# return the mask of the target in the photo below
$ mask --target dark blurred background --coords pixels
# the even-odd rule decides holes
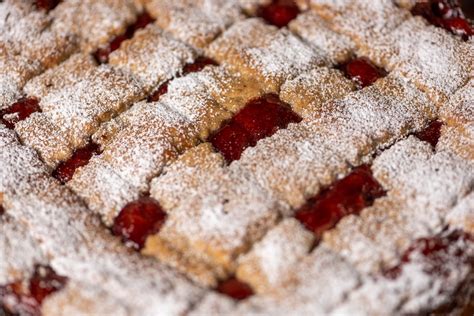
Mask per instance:
[[[461,6],[467,18],[469,18],[471,21],[474,20],[474,0],[461,0]]]

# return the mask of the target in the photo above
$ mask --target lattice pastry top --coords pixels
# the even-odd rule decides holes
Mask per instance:
[[[0,0],[0,315],[232,315],[255,314],[342,315],[441,314],[466,315],[474,313],[474,44],[471,5],[466,1],[430,0],[175,0]]]

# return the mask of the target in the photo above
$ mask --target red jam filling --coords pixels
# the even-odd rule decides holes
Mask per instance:
[[[45,298],[53,293],[63,289],[67,281],[67,278],[56,274],[52,268],[48,266],[37,265],[33,275],[30,279],[27,288],[23,282],[17,282],[11,283],[5,286],[0,286],[0,311],[4,311],[8,315],[41,315],[40,307]]]
[[[29,117],[32,113],[41,111],[38,100],[33,98],[23,98],[9,106],[9,107],[3,110],[0,110],[0,122],[7,126],[8,128],[13,129],[16,123],[20,121],[24,120]]]
[[[443,124],[442,122],[435,120],[437,121],[432,121],[426,128],[421,131],[415,133],[414,135],[422,141],[428,142],[434,148],[435,148],[437,144],[441,134],[441,128]]]
[[[286,128],[289,123],[296,122],[300,122],[301,118],[290,109],[290,107],[279,100],[278,96],[270,94],[263,97],[251,101],[237,114],[235,116],[233,120],[245,129],[255,143],[260,139],[270,136],[276,132],[279,128]]]
[[[384,272],[384,276],[388,278],[395,279],[399,277],[402,271],[404,265],[413,261],[417,261],[421,260],[424,266],[424,272],[431,274],[435,274],[441,276],[447,276],[449,272],[449,267],[445,264],[450,263],[450,266],[458,266],[464,264],[470,264],[474,266],[474,256],[470,255],[465,252],[466,244],[474,242],[474,238],[468,234],[461,231],[454,231],[447,234],[443,233],[432,237],[422,238],[417,239],[403,254],[400,263]]]
[[[291,123],[301,122],[301,118],[291,110],[289,106],[281,101],[276,95],[269,94],[259,98],[249,101],[244,108],[240,111],[215,134],[208,140],[213,144],[214,148],[220,152],[229,163],[239,159],[242,153],[247,147],[254,146],[258,140],[272,135],[278,130],[286,127]]]
[[[344,216],[351,214],[359,214],[361,210],[373,204],[376,199],[385,195],[385,191],[373,176],[369,165],[363,165],[356,168],[347,176],[337,181],[331,186],[310,200],[296,212],[295,216],[306,228],[314,233],[319,239],[323,232],[334,227]]]
[[[138,30],[146,27],[146,26],[154,21],[152,17],[147,13],[145,12],[138,16],[134,24],[130,25],[127,29],[124,34],[119,35],[112,39],[107,46],[98,49],[94,54],[95,57],[98,63],[107,63],[110,54],[114,51],[118,49],[124,41],[133,37],[134,33]]]
[[[126,34],[131,38],[137,30],[145,28],[148,24],[154,23],[154,19],[146,12],[144,12],[138,16],[135,22],[135,23],[128,27]]]
[[[72,157],[58,165],[58,167],[54,170],[52,175],[57,179],[64,184],[65,183],[71,180],[75,172],[78,168],[88,164],[93,155],[100,153],[100,149],[98,145],[91,142],[86,146],[82,148],[78,149],[73,153]]]
[[[347,77],[355,81],[359,86],[361,88],[368,86],[372,84],[381,77],[385,76],[385,71],[377,67],[373,64],[366,58],[361,57],[359,58],[355,58],[344,64],[340,66],[341,70],[344,72]]]
[[[135,201],[129,203],[124,207],[116,218],[112,229],[114,234],[122,237],[122,240],[134,248],[139,249],[143,248],[147,237],[150,235],[158,232],[165,221],[166,215],[157,201],[149,197],[143,197]]]
[[[411,11],[413,15],[423,16],[432,25],[444,28],[452,33],[460,36],[464,40],[468,40],[474,33],[473,27],[466,18],[459,2],[455,0],[427,0],[429,1],[417,2]]]
[[[148,98],[148,102],[158,102],[162,95],[166,94],[168,91],[168,87],[169,81],[166,81],[166,82],[159,86],[159,88],[152,93]]]
[[[448,30],[452,33],[456,35],[460,35],[463,40],[467,40],[474,34],[474,30],[470,23],[465,19],[460,17],[451,17],[453,18],[448,18],[443,20],[443,24],[444,28]]]
[[[60,0],[36,0],[36,7],[39,9],[49,11],[55,8],[60,2]]]
[[[217,150],[223,155],[227,162],[231,162],[239,159],[242,153],[247,147],[251,146],[253,142],[251,137],[244,128],[243,128],[238,124],[232,121],[231,121],[224,126],[214,135],[209,140],[212,144],[216,150]]]
[[[199,72],[204,69],[207,65],[218,65],[218,63],[212,59],[203,56],[199,56],[194,62],[186,65],[183,69],[183,75],[185,75],[191,73]]]
[[[217,291],[222,294],[226,295],[236,300],[243,300],[253,295],[254,293],[251,287],[247,284],[233,277],[224,281],[220,282],[217,288]]]
[[[288,25],[291,21],[297,17],[300,12],[298,7],[293,0],[274,0],[269,4],[265,6],[261,6],[257,12],[257,15],[262,18],[268,23],[272,25],[276,26],[280,28]]]
[[[62,289],[65,285],[67,281],[67,278],[56,274],[52,268],[48,266],[37,266],[33,275],[30,280],[29,285],[29,292],[31,296],[40,304],[41,304],[46,297],[53,293]]]

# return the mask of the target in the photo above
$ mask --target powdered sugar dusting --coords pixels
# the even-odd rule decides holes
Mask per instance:
[[[313,50],[308,47],[293,35],[285,30],[281,30],[274,38],[270,39],[270,46],[263,48],[256,47],[248,49],[245,53],[249,55],[249,63],[261,70],[264,77],[273,77],[284,76],[283,79],[292,79],[298,74],[313,67],[324,63],[324,59]]]
[[[181,239],[186,240],[192,253],[199,253],[215,264],[222,265],[228,269],[232,267],[232,262],[236,255],[248,248],[251,243],[261,237],[267,228],[274,224],[278,215],[278,209],[274,200],[268,197],[262,189],[253,182],[242,178],[235,174],[224,171],[208,178],[206,182],[202,184],[197,193],[190,196],[177,208],[171,212],[159,235],[169,241]]]
[[[152,181],[150,193],[156,199],[160,202],[160,205],[170,212],[180,204],[188,196],[195,194],[200,186],[212,172],[222,172],[224,161],[221,155],[213,152],[210,143],[205,143],[189,150],[181,156],[173,163],[164,169],[163,174]]]
[[[4,30],[10,28],[14,22],[24,17],[28,14],[34,9],[30,2],[31,1],[27,1],[21,0],[22,1],[14,0],[4,0],[0,5],[0,29]]]
[[[285,219],[274,228],[267,233],[263,239],[255,244],[250,252],[238,258],[238,265],[236,274],[238,278],[247,282],[252,285],[254,289],[260,293],[270,292],[274,291],[282,286],[285,279],[290,278],[299,262],[307,255],[314,240],[314,236],[310,232],[305,230],[301,224],[296,219]]]
[[[16,100],[20,97],[20,90],[19,85],[15,83],[15,79],[14,78],[15,74],[12,75],[14,76],[3,76],[5,75],[0,76],[0,84],[1,88],[0,93],[0,109],[2,109],[6,108]]]
[[[261,6],[267,5],[272,2],[271,1],[271,0],[237,0],[237,1],[242,9],[246,11],[248,13],[252,15],[256,13],[257,9]]]
[[[448,253],[443,259],[443,269],[444,273],[440,274],[426,272],[427,260],[423,255],[419,254],[412,256],[412,262],[403,265],[402,272],[395,280],[380,277],[367,279],[362,286],[352,293],[345,302],[332,311],[336,314],[346,313],[373,314],[413,313],[424,309],[440,307],[449,302],[451,297],[458,291],[461,280],[469,279],[468,275],[473,272],[468,263],[460,263],[457,257]],[[461,240],[456,241],[456,245],[450,245],[450,249],[462,248],[464,252],[463,256],[468,258],[473,256],[472,242],[468,242]]]
[[[302,314],[327,314],[333,309],[341,304],[349,293],[358,287],[361,281],[359,275],[348,262],[326,247],[323,246],[318,248],[300,262],[295,272],[295,275],[289,275],[289,282],[286,286],[279,289],[275,289],[277,293],[266,296],[255,296],[234,307],[230,306],[226,303],[224,298],[220,304],[213,303],[218,306],[217,311],[223,314],[235,315],[244,314],[262,314],[283,315],[291,313]],[[209,304],[210,300],[204,300],[202,304]],[[200,309],[209,308],[209,305],[205,305]],[[332,277],[335,275],[339,277]]]
[[[67,185],[75,191],[78,195],[84,199],[91,210],[101,215],[105,223],[110,226],[118,212],[127,202],[131,201],[139,196],[139,190],[129,184],[113,171],[111,167],[99,157],[93,157],[87,166],[78,169],[73,178]]]
[[[90,52],[107,43],[114,37],[124,32],[127,26],[133,23],[136,17],[138,9],[133,1],[129,0],[107,0],[103,1],[85,0],[71,0],[60,3],[51,14],[54,18],[52,28],[56,30],[66,30],[79,38],[80,46],[83,51]]]
[[[176,159],[178,152],[187,149],[195,143],[196,135],[186,119],[162,103],[153,103],[139,102],[107,124],[115,127],[101,132],[100,137],[107,141],[100,143],[103,147],[103,153],[95,158],[87,165],[80,169],[69,184],[77,194],[84,198],[92,210],[102,215],[107,225],[111,225],[115,217],[125,204],[132,201],[138,197],[140,193],[146,193],[149,189],[149,183],[152,178],[160,174],[165,165]]]
[[[72,155],[74,147],[70,143],[64,136],[60,129],[54,124],[48,116],[43,113],[34,113],[24,121],[18,122],[15,126],[15,130],[22,142],[27,145],[35,149],[41,158],[49,167],[53,168],[61,161],[65,161]]]
[[[168,87],[168,93],[163,96],[160,101],[189,120],[190,123],[194,125],[201,139],[205,140],[211,132],[218,129],[223,121],[231,117],[231,114],[222,107],[213,96],[207,85],[209,82],[208,73],[199,72],[190,74],[172,81]]]
[[[385,67],[389,70],[393,70],[410,79],[422,90],[427,92],[433,101],[439,104],[446,101],[447,97],[464,85],[472,72],[472,61],[474,57],[472,48],[448,34],[444,30],[428,25],[419,17],[413,17],[404,22],[390,34],[382,36],[363,52],[372,59]]]
[[[3,54],[0,47],[0,67],[3,71],[0,75],[0,110],[6,108],[17,100],[22,95],[21,89],[27,79],[31,77],[37,70],[38,65],[34,63],[31,65],[28,64],[28,60],[24,58],[11,56],[7,53]]]
[[[449,101],[445,105],[441,107],[440,111],[440,115],[444,122],[445,122],[449,125],[453,125],[455,126],[459,123],[465,123],[474,122],[474,79],[470,79],[468,83],[454,94],[450,97]]]
[[[39,98],[42,112],[33,114],[10,130],[0,124],[0,229],[6,233],[0,238],[0,252],[7,257],[0,264],[0,284],[28,277],[37,262],[49,265],[70,280],[64,289],[44,301],[43,314],[183,315],[190,312],[206,314],[388,314],[425,312],[466,294],[457,290],[472,279],[472,267],[448,258],[443,267],[448,274],[431,275],[425,272],[430,263],[420,254],[404,265],[398,278],[390,281],[381,274],[401,262],[401,257],[418,237],[436,236],[454,228],[472,232],[472,196],[474,187],[472,97],[472,40],[463,42],[396,7],[392,1],[297,0],[300,8],[313,10],[301,13],[287,28],[278,29],[257,18],[244,19],[241,10],[253,16],[269,0],[179,0],[174,2],[129,0],[64,0],[52,11],[38,10],[31,0],[0,2],[0,83],[0,110],[23,96]],[[313,250],[313,236],[292,217],[296,209],[358,165],[371,162],[374,174],[388,193],[357,215],[345,216],[334,229],[328,230]],[[228,165],[206,140],[250,100],[269,92],[276,93],[304,118],[301,123],[289,125],[245,150],[240,158]],[[148,238],[141,255],[124,246],[108,229],[124,205],[149,192],[168,213],[162,230]],[[352,82],[328,65],[344,61],[355,49],[392,73],[369,86],[355,92]],[[92,139],[102,148],[64,187],[50,176],[50,170]],[[146,6],[157,21],[140,30],[112,53],[108,64],[98,66],[89,54],[125,31]],[[212,291],[218,282],[234,275],[250,284],[258,294],[241,303]],[[442,120],[441,137],[436,148],[409,135],[424,128],[433,118]],[[221,63],[181,77],[183,66],[194,61],[199,53]],[[169,79],[168,92],[157,102],[137,102]],[[456,242],[469,256],[473,245]]]
[[[41,99],[40,104],[44,117],[54,126],[52,131],[69,145],[69,154],[65,154],[66,159],[76,149],[86,145],[90,136],[98,129],[100,123],[119,113],[128,107],[141,96],[141,92],[136,81],[105,65],[96,68],[84,69],[84,77],[79,80],[71,79],[69,84],[63,83],[61,88],[53,89]],[[28,144],[33,145],[41,153],[43,158],[48,158],[47,163],[53,166],[57,164],[63,155],[53,156],[44,153],[57,151],[64,152],[66,144],[62,140],[58,143],[40,140],[45,135],[39,131],[43,130],[42,121],[29,118],[19,128],[23,130],[22,134]]]
[[[219,38],[211,44],[207,50],[208,55],[221,62],[227,62],[241,72],[260,77],[267,83],[268,89],[277,91],[284,80],[291,79],[300,73],[327,62],[324,58],[321,52],[312,49],[287,30],[285,29],[277,30],[274,26],[265,25],[263,21],[259,19],[250,19],[236,23]]]
[[[462,229],[470,234],[474,234],[474,191],[459,201],[459,203],[447,214],[446,219],[450,226],[454,229]]]
[[[388,34],[404,20],[410,15],[404,10],[397,8],[391,0],[379,0],[375,1],[367,0],[358,0],[354,1],[342,0],[335,1],[319,0],[310,0],[310,4],[314,9],[318,13],[324,18],[328,19],[331,26],[335,31],[348,35],[355,41],[358,46],[370,46],[370,42],[376,37],[383,34]]]
[[[173,39],[167,34],[154,25],[150,25],[146,28],[138,31],[131,40],[124,42],[121,47],[110,55],[109,64],[116,68],[132,74],[141,81],[145,90],[149,93],[165,81],[178,74],[185,64],[193,62],[196,56],[195,52],[188,46]]]
[[[354,82],[344,77],[342,73],[338,70],[321,67],[304,73],[291,80],[286,81],[281,87],[280,98],[285,102],[291,105],[294,111],[304,117],[308,117],[318,115],[321,111],[322,107],[329,101],[340,98],[355,90],[355,86]],[[318,89],[313,88],[318,86]]]
[[[68,56],[75,48],[75,41],[74,37],[66,32],[53,32],[48,27],[50,20],[43,12],[34,12],[31,3],[24,1],[13,2],[9,1],[1,4],[0,17],[0,29],[2,30],[0,36],[0,66],[3,70],[0,76],[0,109],[7,107],[22,95],[22,88],[28,79],[46,69],[53,66]]]
[[[21,248],[15,248],[16,256],[8,261],[10,271],[26,272],[34,266],[26,267],[29,263],[45,263],[51,265],[56,272],[69,278],[70,283],[63,295],[72,295],[76,298],[81,298],[85,305],[77,308],[83,312],[94,310],[89,304],[96,304],[94,300],[85,300],[92,285],[106,302],[114,301],[117,305],[108,305],[108,311],[112,310],[114,314],[126,310],[138,313],[153,314],[159,313],[179,314],[183,312],[202,295],[202,291],[181,277],[156,262],[145,260],[128,250],[104,230],[97,221],[83,206],[81,202],[64,187],[49,177],[40,168],[41,163],[31,151],[17,143],[3,146],[0,173],[0,190],[3,194],[3,205],[9,217],[2,219],[1,225],[14,225],[16,231],[28,226],[28,234],[31,238],[22,239],[22,245],[27,248],[30,241],[38,246],[31,251],[20,252]],[[7,237],[16,243],[20,240],[15,237],[15,230],[7,229],[11,234]],[[50,304],[61,304],[61,297],[52,296]],[[6,247],[1,249],[9,253],[10,241],[7,241]],[[32,165],[27,167],[25,160]],[[28,276],[19,274],[15,277]],[[38,170],[32,167],[38,165]],[[6,270],[2,270],[3,277]]]
[[[417,238],[441,232],[445,226],[447,213],[472,189],[474,179],[471,165],[462,161],[457,157],[443,152],[439,153],[432,153],[428,146],[420,141],[413,138],[409,138],[398,143],[381,154],[374,162],[374,175],[379,178],[388,190],[386,197],[376,201],[373,206],[362,211],[359,217],[352,216],[344,218],[338,225],[336,229],[326,232],[324,236],[324,242],[330,247],[343,255],[361,271],[373,273],[380,273],[380,269],[395,264],[397,259],[410,245]]]
[[[24,88],[26,94],[31,97],[35,97],[40,99],[47,96],[47,95],[65,88],[85,79],[93,68],[96,66],[92,56],[85,54],[78,53],[73,55],[67,60],[56,67],[50,69],[28,81]]]
[[[325,21],[313,12],[309,11],[301,14],[293,21],[289,25],[290,30],[294,32],[312,46],[324,52],[325,57],[329,59],[333,63],[341,63],[348,59],[355,49],[355,45],[349,37],[337,33],[331,30]]]
[[[194,1],[181,0],[171,3],[167,3],[157,0],[146,2],[146,7],[151,14],[157,18],[157,24],[178,39],[196,48],[204,48],[216,37],[229,26],[236,21],[242,18],[239,7],[235,1],[212,0]]]
[[[450,126],[443,127],[441,131],[441,136],[437,145],[437,150],[442,151],[447,151],[455,154],[469,161],[474,161],[474,123],[466,123],[454,127]]]
[[[26,278],[31,274],[34,264],[38,263],[45,262],[45,255],[38,247],[38,242],[33,239],[28,232],[27,227],[24,223],[18,223],[7,217],[2,219],[0,222],[0,227],[2,231],[2,235],[0,237],[0,247],[4,259],[0,261],[0,284],[5,284]]]

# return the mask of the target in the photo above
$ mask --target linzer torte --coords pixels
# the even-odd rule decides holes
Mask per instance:
[[[473,315],[474,307],[474,49],[472,1],[433,0],[0,0],[0,315]]]

